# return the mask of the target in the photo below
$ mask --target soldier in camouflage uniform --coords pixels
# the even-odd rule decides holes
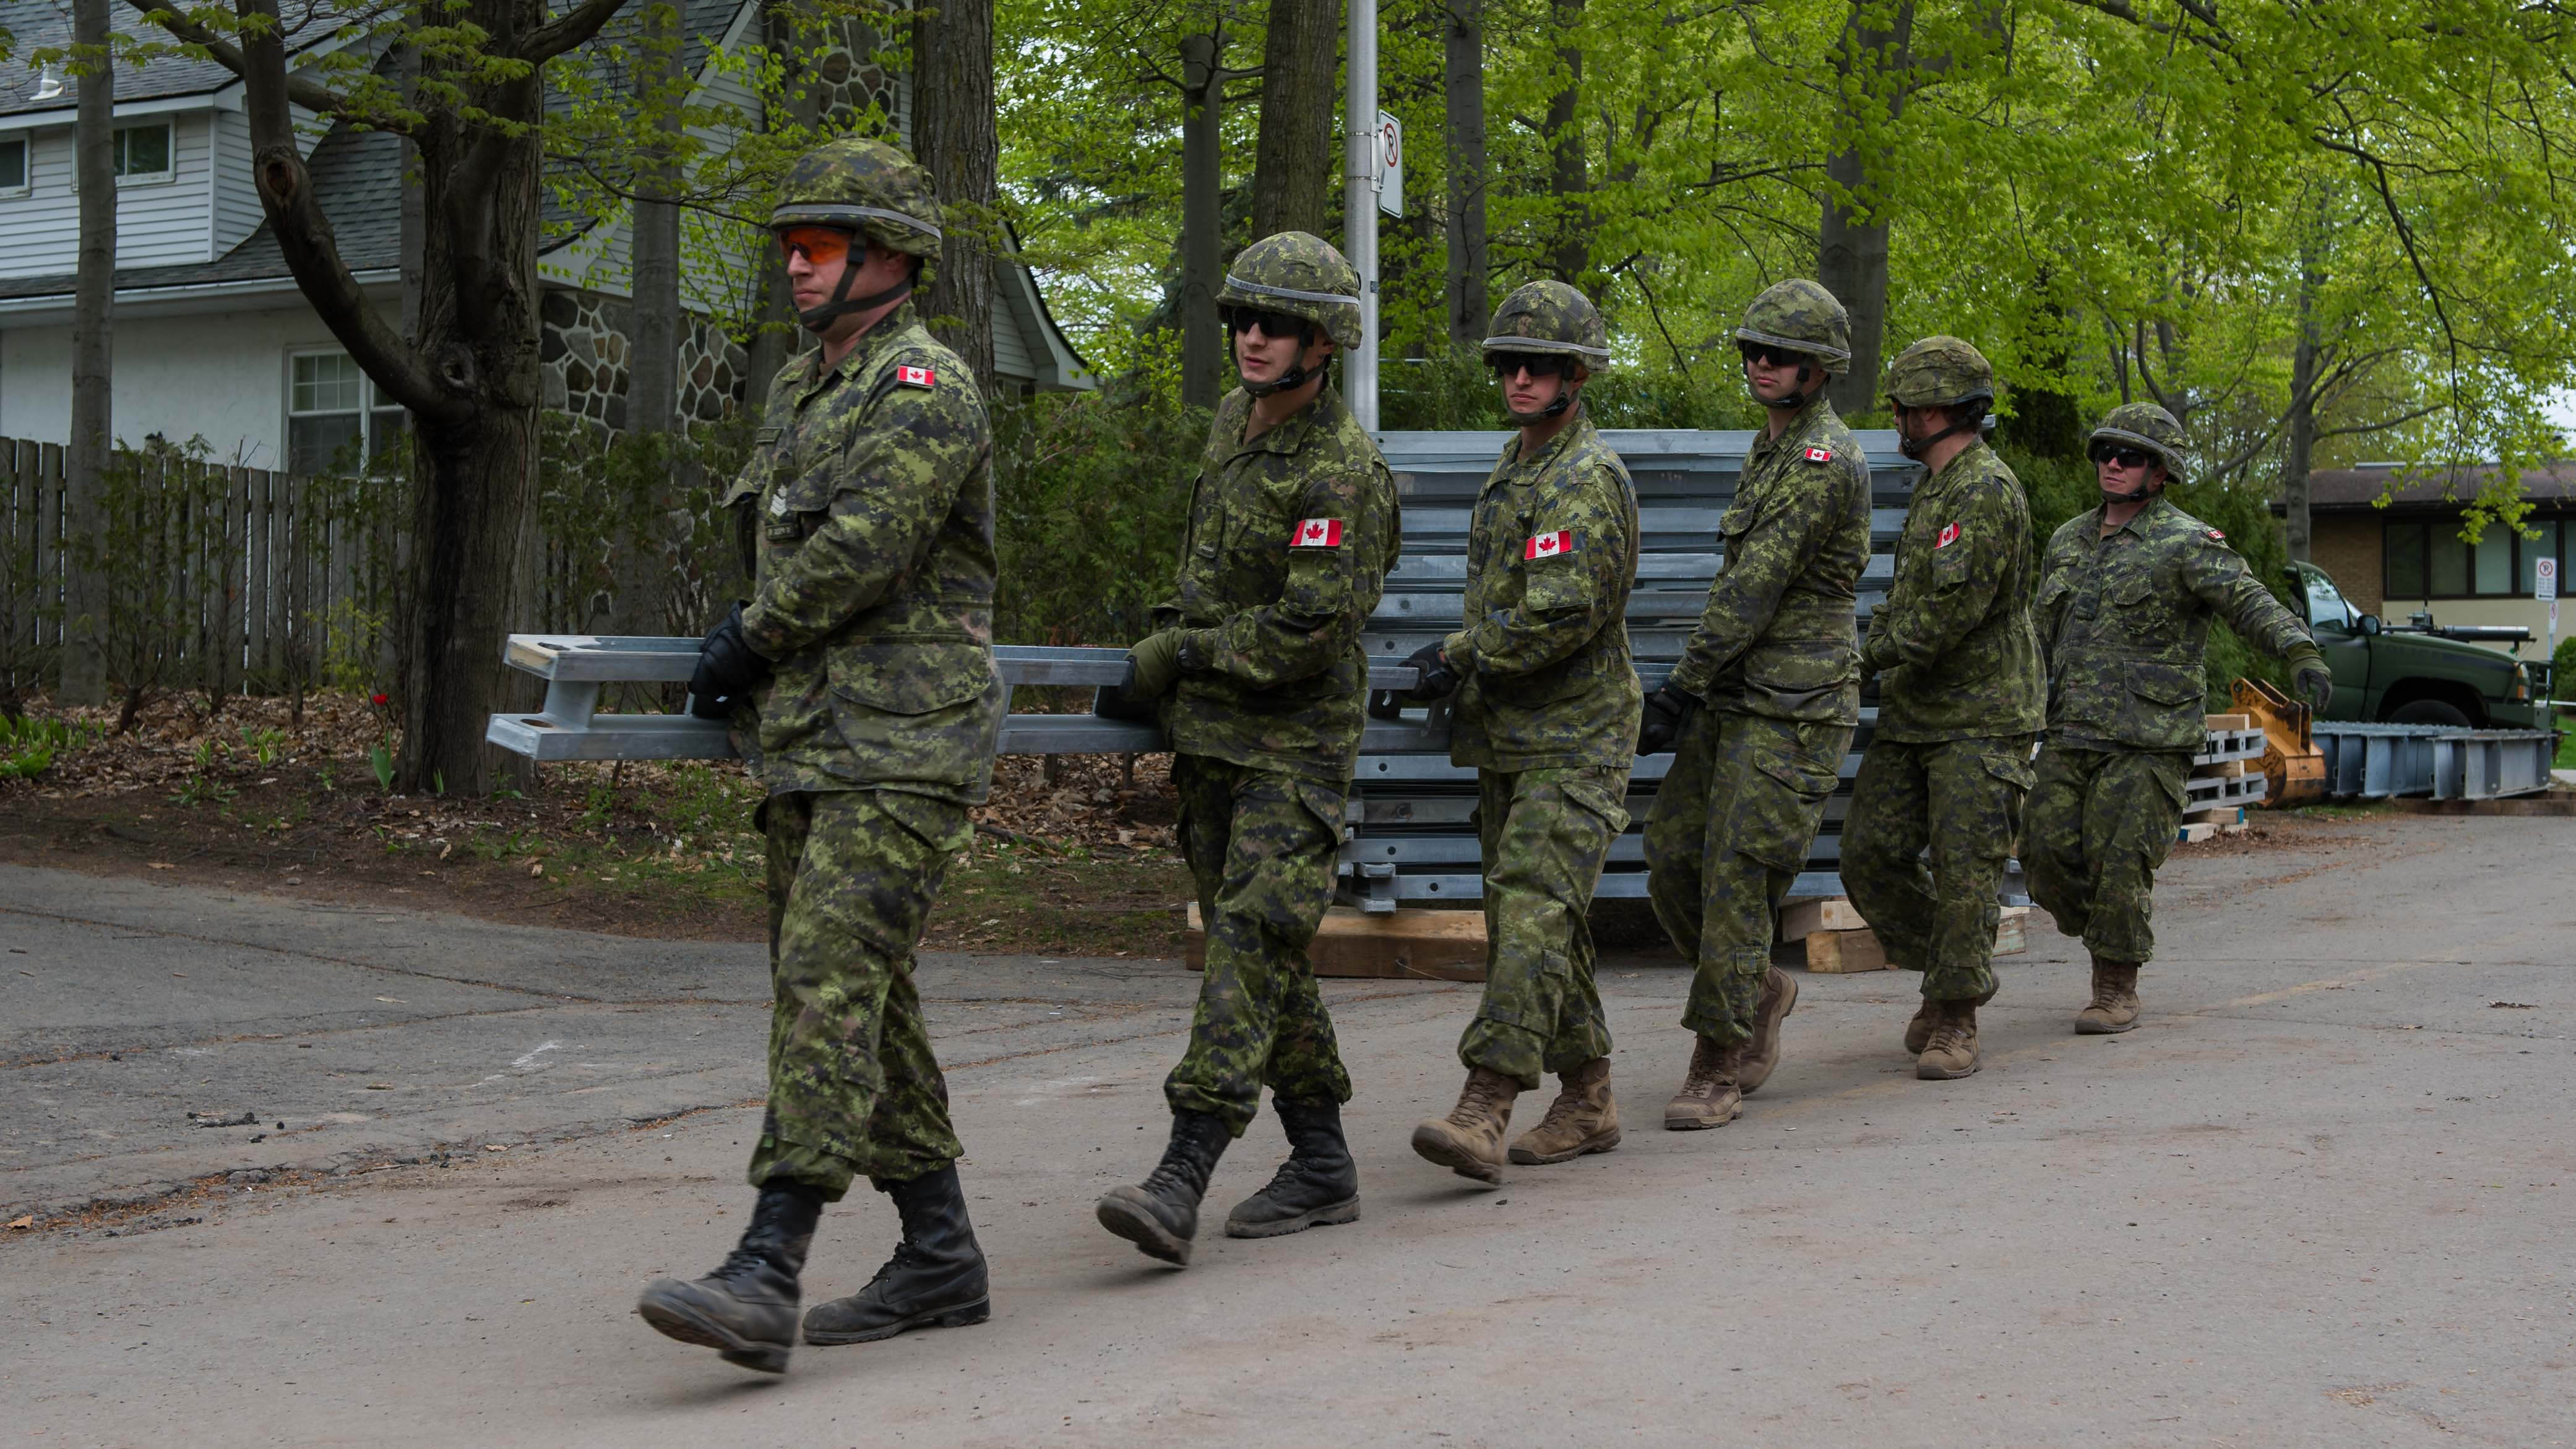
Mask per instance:
[[[948,861],[971,842],[967,806],[984,798],[1004,693],[989,652],[995,574],[988,424],[976,377],[924,328],[908,296],[940,244],[939,209],[926,173],[896,148],[847,138],[812,151],[789,170],[772,220],[804,324],[820,346],[787,366],[773,384],[755,452],[729,497],[743,528],[755,594],[707,636],[691,686],[694,711],[756,728],[756,767],[769,791],[757,818],[767,835],[773,989],[768,1108],[748,1173],[760,1196],[739,1246],[714,1273],[689,1283],[661,1278],[643,1292],[638,1311],[658,1330],[750,1368],[783,1373],[797,1325],[801,1270],[820,1212],[862,1174],[898,1208],[904,1240],[862,1293],[816,1307],[803,1323],[809,1344],[876,1340],[916,1327],[973,1324],[990,1316],[986,1273],[954,1165],[961,1152],[912,975],[914,949]]]
[[[1103,708],[1157,713],[1173,747],[1179,845],[1192,870],[1206,932],[1204,974],[1190,1044],[1164,1087],[1175,1120],[1162,1160],[1140,1186],[1115,1188],[1096,1205],[1100,1223],[1155,1258],[1186,1265],[1208,1177],[1224,1147],[1253,1121],[1266,1082],[1293,1151],[1267,1188],[1230,1212],[1228,1234],[1262,1238],[1357,1218],[1357,1182],[1338,1114],[1352,1092],[1306,951],[1332,898],[1348,791],[1366,711],[1367,663],[1359,635],[1396,560],[1401,527],[1392,477],[1377,448],[1324,376],[1330,353],[1361,343],[1358,274],[1332,246],[1309,234],[1289,231],[1254,243],[1231,264],[1219,298],[1243,383],[1219,404],[1194,490],[1175,597],[1155,610],[1156,632],[1133,646],[1127,682]]]
[[[1867,458],[1823,392],[1832,375],[1849,366],[1848,319],[1842,306],[1818,283],[1782,281],[1753,300],[1735,334],[1751,390],[1769,412],[1769,423],[1747,454],[1734,501],[1719,524],[1723,558],[1702,617],[1669,679],[1645,703],[1638,753],[1674,752],[1644,831],[1651,901],[1659,922],[1697,970],[1683,1022],[1696,1039],[1682,1088],[1665,1109],[1665,1127],[1681,1131],[1723,1126],[1777,1065],[1781,1022],[1795,1005],[1796,983],[1769,963],[1779,903],[1806,858],[1859,716],[1854,598],[1869,552],[1870,473]]]
[[[2114,409],[2090,436],[2103,504],[2060,526],[2046,549],[2035,613],[2050,685],[2045,735],[2022,848],[2034,898],[2068,935],[2082,937],[2092,959],[2093,999],[2076,1018],[2080,1034],[2131,1030],[2139,1013],[2137,973],[2154,952],[2150,916],[2152,878],[2173,845],[2185,803],[2190,761],[2205,740],[2203,662],[2210,622],[2222,619],[2252,647],[2288,660],[2297,688],[2319,709],[2331,698],[2332,676],[2305,626],[2256,579],[2220,531],[2183,512],[2164,496],[2165,484],[2185,473],[2181,424],[2159,406],[2136,402]]]
[[[1893,587],[1872,616],[1860,658],[1861,675],[1879,677],[1879,712],[1842,833],[1841,875],[1849,897],[1899,967],[1923,972],[1922,1004],[1905,1036],[1922,1079],[1962,1079],[1979,1067],[1976,1012],[1996,991],[1991,965],[2003,869],[2014,848],[2031,776],[2031,744],[2042,724],[2044,682],[2030,608],[2035,578],[2026,497],[2016,477],[1979,436],[1979,423],[1995,401],[1991,367],[1970,343],[1937,335],[1906,349],[1891,366],[1886,384],[1905,455],[1925,463],[1896,549]]]
[[[1542,1122],[1509,1145],[1511,1162],[1549,1164],[1616,1147],[1622,1135],[1608,1077],[1610,1040],[1595,983],[1587,912],[1612,842],[1629,822],[1623,805],[1641,704],[1623,619],[1638,548],[1637,507],[1629,474],[1582,409],[1581,386],[1609,357],[1605,325],[1595,306],[1572,287],[1553,280],[1527,283],[1503,302],[1483,347],[1518,433],[1482,488],[1471,521],[1462,628],[1413,655],[1423,681],[1407,699],[1424,703],[1455,693],[1450,759],[1477,768],[1489,968],[1481,1007],[1458,1046],[1469,1076],[1455,1109],[1416,1128],[1412,1145],[1426,1159],[1470,1178],[1500,1182],[1512,1099],[1554,1071],[1562,1088]]]

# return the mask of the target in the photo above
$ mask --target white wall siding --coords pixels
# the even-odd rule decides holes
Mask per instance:
[[[247,238],[265,218],[258,196],[252,169],[252,144],[244,114],[226,111],[213,113],[213,256],[221,258]]]
[[[180,113],[172,116],[173,180],[119,185],[117,265],[122,268],[210,261],[209,115]],[[74,161],[71,127],[53,127],[26,133],[30,140],[30,194],[0,201],[0,276],[63,275],[76,269],[79,201],[72,184]]]
[[[114,334],[114,427],[119,439],[133,443],[156,431],[176,443],[202,436],[218,460],[271,469],[283,465],[288,356],[292,351],[339,347],[317,316],[301,303],[261,310],[121,318]],[[71,343],[68,325],[0,330],[0,436],[59,442],[69,437]]]

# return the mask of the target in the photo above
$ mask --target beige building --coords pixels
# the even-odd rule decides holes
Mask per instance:
[[[2463,506],[2494,471],[2490,467],[2419,473],[2398,464],[2367,464],[2355,469],[2315,471],[2310,480],[2313,563],[2331,575],[2353,607],[2402,625],[2414,613],[2429,612],[2442,625],[2525,625],[2534,639],[2520,651],[2524,659],[2546,658],[2550,608],[2535,598],[2539,560],[2557,561],[2561,597],[2568,593],[2566,566],[2576,553],[2576,463],[2526,471],[2521,476],[2522,493],[2536,505],[2522,526],[2535,536],[2497,525],[2488,526],[2474,545],[2461,539]],[[2576,600],[2562,608],[2560,637],[2576,634]]]

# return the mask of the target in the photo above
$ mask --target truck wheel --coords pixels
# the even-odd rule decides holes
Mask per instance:
[[[2457,727],[2469,727],[2473,723],[2465,713],[2449,702],[2437,699],[2419,699],[2403,705],[2388,716],[2390,723],[2415,724]]]

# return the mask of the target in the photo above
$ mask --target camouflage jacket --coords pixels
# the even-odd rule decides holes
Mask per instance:
[[[1894,579],[1887,597],[1873,612],[1861,658],[1864,671],[1881,671],[1876,736],[1905,743],[2036,735],[2043,726],[2045,682],[2030,606],[2036,578],[2026,497],[2014,473],[1981,441],[1977,440],[1916,488],[1895,553]]]
[[[2047,732],[2052,743],[2095,749],[2196,750],[2205,736],[2203,662],[2210,621],[2222,618],[2252,647],[2278,656],[2312,640],[2306,628],[2259,582],[2222,534],[2158,495],[2127,523],[2103,537],[2101,507],[2079,514],[2057,530],[2047,549],[2035,613],[2049,673]]]
[[[1187,627],[1205,667],[1183,674],[1164,714],[1173,749],[1347,788],[1365,719],[1367,663],[1360,637],[1400,545],[1400,514],[1390,470],[1373,442],[1329,383],[1305,409],[1254,439],[1244,438],[1253,399],[1238,388],[1219,404],[1192,497],[1175,595],[1154,610],[1155,625]]]
[[[759,766],[771,793],[882,787],[972,803],[985,797],[1004,693],[991,659],[991,605],[996,579],[987,418],[976,380],[957,356],[932,339],[907,301],[870,329],[838,366],[824,371],[815,352],[792,361],[773,382],[756,449],[727,498],[755,534],[755,595],[743,614],[745,639],[775,664],[770,681],[757,693]]]
[[[1595,765],[1627,769],[1633,761],[1642,694],[1632,663],[1624,618],[1638,550],[1637,506],[1629,473],[1581,411],[1533,456],[1522,460],[1515,437],[1482,488],[1471,519],[1462,628],[1443,643],[1463,681],[1454,706],[1451,761],[1502,771]]]
[[[1857,724],[1856,589],[1870,553],[1870,468],[1865,455],[1830,403],[1821,397],[1808,402],[1777,440],[1757,436],[1744,464],[1735,499],[1718,525],[1724,555],[1703,613],[1670,680],[1716,708],[1791,720]]]

